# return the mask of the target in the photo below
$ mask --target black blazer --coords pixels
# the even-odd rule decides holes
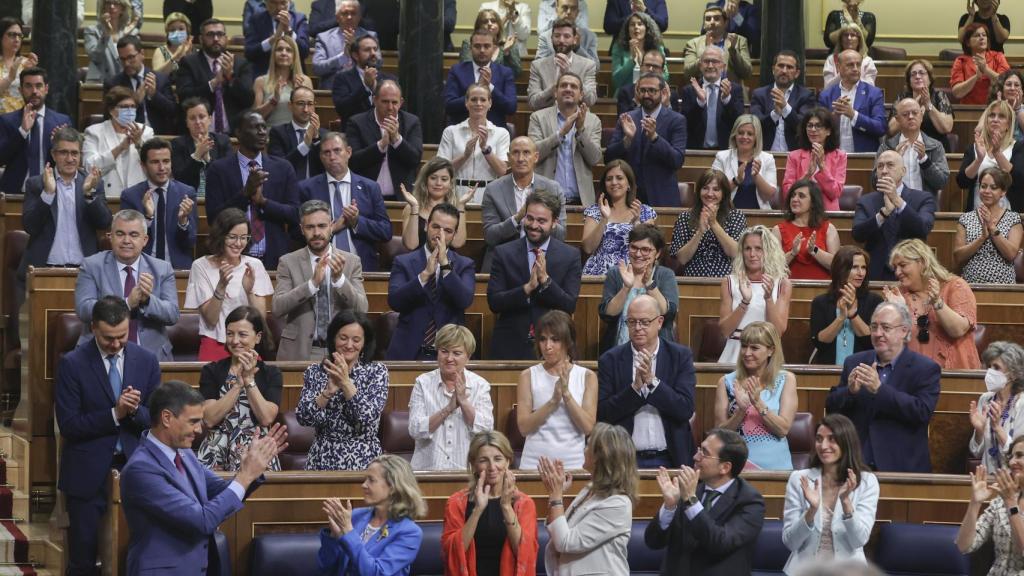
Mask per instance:
[[[829,293],[816,296],[812,302],[810,321],[811,339],[814,343],[816,351],[813,364],[836,365],[836,341],[825,343],[817,341],[817,334],[834,321],[837,315],[836,308],[837,300]],[[876,307],[883,302],[880,295],[873,292],[868,291],[858,298],[858,309],[857,314],[866,324],[870,324],[870,319]],[[853,349],[854,353],[864,351],[872,348],[870,336],[855,336]],[[800,358],[792,360],[798,363],[805,360]]]
[[[174,179],[184,183],[198,190],[200,181],[200,174],[205,171],[208,164],[193,159],[192,155],[195,151],[195,142],[189,133],[174,138],[171,142],[172,150],[172,171],[174,175]],[[210,132],[209,137],[214,140],[214,145],[210,152],[210,162],[229,155],[233,152],[230,137],[226,134]]]
[[[636,109],[638,105],[635,100],[635,84],[631,83],[624,86],[620,87],[616,95],[617,107],[617,112],[619,115]],[[670,98],[669,102],[672,109],[678,112],[680,99],[678,91],[675,87],[670,87]]]
[[[153,128],[155,135],[171,135],[180,133],[181,127],[178,122],[178,113],[177,102],[168,76],[145,67],[143,71],[143,76],[152,71],[156,78],[156,89],[153,96],[147,99],[144,106],[140,104],[137,108],[136,121],[149,124]],[[104,81],[103,86],[104,93],[114,86],[122,86],[132,90],[132,80],[122,71],[116,75]]]
[[[695,395],[696,377],[692,352],[688,347],[660,338],[660,346],[657,356],[656,376],[661,382],[647,397],[640,396],[632,387],[634,358],[632,344],[628,342],[614,347],[601,355],[598,366],[599,384],[598,420],[622,426],[632,434],[635,413],[648,404],[657,409],[662,422],[673,467],[694,464],[692,459],[695,449],[689,421],[695,411]]]
[[[317,138],[304,156],[299,152],[297,137],[291,122],[271,127],[267,154],[281,158],[289,162],[295,171],[297,177],[299,181],[325,172],[319,156],[320,150],[320,141],[328,131],[326,129],[320,128]]]
[[[790,94],[788,102],[792,109],[791,113],[783,119],[785,137],[788,150],[794,150],[798,148],[798,132],[800,123],[808,111],[816,105],[816,100],[812,91],[801,85],[795,84]],[[761,122],[764,150],[771,150],[776,136],[777,122],[773,120],[771,114],[774,109],[774,103],[771,97],[771,93],[774,83],[754,89],[751,94],[750,113],[758,117]]]
[[[387,154],[389,171],[394,187],[394,199],[402,199],[399,183],[403,183],[411,193],[418,173],[423,150],[423,140],[421,123],[418,117],[401,109],[398,114],[399,132],[402,136],[402,143],[397,147],[389,147]],[[350,169],[359,174],[372,180],[378,181],[385,154],[380,152],[377,143],[381,136],[381,132],[375,117],[375,111],[371,110],[352,117],[347,125],[346,134],[348,142],[352,149],[352,155],[349,162]]]
[[[193,96],[202,98],[209,102],[212,110],[215,105],[214,93],[209,89],[209,82],[214,76],[203,51],[184,57],[180,62],[176,77],[178,99],[182,102]],[[251,64],[237,53],[234,58],[234,71],[232,81],[223,87],[223,95],[225,110],[228,117],[229,128],[233,129],[237,124],[238,115],[253,105],[254,99],[253,85],[254,81]]]
[[[910,238],[926,240],[934,224],[936,205],[935,196],[927,192],[903,187],[902,197],[906,205],[898,215],[893,214],[879,226],[875,217],[884,205],[881,192],[871,192],[861,197],[856,206],[852,230],[853,239],[864,244],[865,249],[869,252],[871,260],[867,277],[871,280],[895,280],[894,272],[889,266],[889,256],[892,249],[899,241]]]
[[[648,525],[644,535],[645,544],[652,549],[666,549],[661,572],[661,576],[731,576],[751,574],[753,557],[757,539],[764,521],[765,506],[763,497],[755,488],[741,477],[736,477],[725,493],[718,497],[710,510],[702,510],[691,520],[687,519],[683,504],[679,505],[667,530],[661,528],[656,514]],[[696,494],[699,500],[703,498],[705,485],[700,481]]]
[[[19,280],[24,281],[28,265],[44,268],[55,238],[58,213],[58,198],[48,205],[41,199],[42,185],[41,176],[35,176],[26,180],[22,218],[23,229],[29,234],[28,243],[20,263],[17,274]],[[83,190],[85,175],[80,171],[76,178],[76,224],[83,257],[90,256],[98,252],[97,231],[109,229],[112,221],[112,215],[104,197],[102,180],[97,183],[94,199],[90,202],[85,201]]]
[[[221,396],[220,389],[227,377],[231,363],[231,357],[205,364],[201,370],[199,385],[200,391],[204,398],[208,400],[218,400]],[[254,378],[256,386],[265,399],[275,404],[280,405],[283,384],[282,373],[277,366],[266,364],[263,360],[259,360],[257,364],[258,370]]]
[[[1019,141],[1014,144],[1009,160],[1012,165],[1011,175],[1012,181],[1006,196],[1011,206],[1011,210],[1019,212],[1024,211],[1024,142]],[[966,168],[976,160],[975,147],[969,143],[964,151],[962,160],[956,178],[958,186],[965,192],[965,203],[964,212],[974,210],[974,189],[977,183],[977,177],[969,178],[966,174]]]
[[[547,269],[551,282],[545,290],[537,289],[529,297],[522,288],[528,281],[530,276],[527,253],[527,240],[522,238],[499,245],[493,252],[494,256],[487,291],[487,298],[490,310],[497,315],[492,334],[492,341],[501,345],[492,346],[491,359],[533,359],[537,357],[530,334],[531,327],[544,313],[554,309],[562,310],[570,314],[574,312],[581,285],[581,264],[579,250],[552,236],[546,254]]]
[[[704,149],[704,140],[705,130],[708,122],[707,113],[707,107],[700,107],[697,102],[696,93],[692,85],[687,84],[680,89],[680,113],[684,115],[687,121],[688,147],[692,149]],[[723,105],[719,99],[715,122],[717,127],[718,149],[727,149],[729,145],[729,136],[736,118],[743,114],[744,104],[742,89],[739,82],[734,82],[729,104]]]
[[[398,0],[360,0],[364,11],[364,20],[362,24],[365,28],[377,32],[381,50],[398,50],[398,39],[400,19],[400,4]]]
[[[332,99],[340,120],[343,131],[346,127],[350,118],[360,113],[372,109],[371,93],[366,87],[358,72],[357,65],[348,70],[335,74],[332,92]],[[397,82],[397,78],[390,74],[383,72],[378,72],[377,81],[389,79]]]
[[[314,0],[311,5],[308,21],[309,36],[314,38],[321,33],[337,26],[336,15],[336,0]]]

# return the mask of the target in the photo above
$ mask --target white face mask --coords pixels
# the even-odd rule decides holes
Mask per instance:
[[[122,109],[119,108],[117,112],[118,120],[121,125],[127,125],[131,124],[135,121],[136,115],[136,109],[132,108]]]
[[[1007,376],[995,368],[988,368],[985,375],[985,382],[988,392],[998,392],[1004,388],[1007,382]]]
[[[187,35],[187,31],[183,30],[176,30],[168,33],[168,42],[173,45],[178,45],[182,44],[186,41]]]

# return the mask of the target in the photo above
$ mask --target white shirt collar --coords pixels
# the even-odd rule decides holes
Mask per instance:
[[[107,359],[109,354],[102,349],[99,345],[98,340],[93,339],[98,351],[106,366]],[[115,362],[123,359],[125,348],[123,347],[115,354],[113,354]],[[123,373],[122,376],[123,379]]]
[[[139,273],[139,263],[141,259],[141,253],[133,262],[125,264],[120,261],[115,256],[115,260],[117,263],[118,271],[123,272],[126,266],[131,266],[134,273]]]
[[[652,355],[653,358],[656,358],[658,353],[660,350],[660,336],[657,339],[657,345]],[[631,349],[634,357],[638,354],[639,350],[631,343]]]
[[[351,176],[352,172],[350,168],[343,177],[339,179],[334,177],[330,173],[326,173],[328,184],[333,184],[333,182],[343,182],[351,185]]]
[[[306,131],[308,128],[309,124],[308,122],[305,126],[299,125],[293,119],[291,122],[293,128],[293,132],[298,131]]]

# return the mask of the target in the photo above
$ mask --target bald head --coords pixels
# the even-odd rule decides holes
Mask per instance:
[[[839,64],[839,73],[842,85],[848,89],[860,81],[862,57],[858,51],[852,50],[845,50],[839,54],[838,58]]]
[[[887,150],[877,157],[875,169],[877,178],[880,180],[883,178],[890,178],[897,187],[900,184],[905,173],[905,165],[902,156],[894,150]]]
[[[657,315],[660,313],[657,301],[651,296],[646,294],[642,294],[635,297],[628,309],[628,314],[632,315],[637,314],[644,316],[652,316]]]
[[[536,164],[539,160],[539,153],[535,142],[527,136],[519,136],[511,141],[508,154],[513,176],[517,179],[531,178]]]
[[[636,349],[644,349],[652,353],[657,346],[659,334],[664,318],[657,301],[652,297],[646,294],[638,295],[630,304],[626,314],[626,320],[629,331],[629,337],[632,344]]]
[[[896,113],[895,116],[902,134],[915,139],[920,130],[923,114],[920,104],[914,98],[905,98],[896,103],[895,108]]]

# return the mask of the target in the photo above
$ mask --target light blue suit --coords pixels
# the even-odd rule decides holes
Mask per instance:
[[[373,508],[366,507],[353,510],[351,521],[353,529],[338,539],[332,538],[328,529],[321,529],[321,547],[318,553],[318,567],[322,575],[345,576],[379,574],[409,574],[411,565],[417,556],[422,539],[422,529],[411,519],[406,517],[396,521],[390,519],[364,544],[361,537],[372,516]]]
[[[173,361],[172,346],[167,336],[166,328],[177,323],[180,315],[174,273],[169,263],[143,253],[139,260],[139,270],[132,270],[137,282],[142,272],[153,275],[153,290],[147,302],[131,311],[131,319],[138,321],[138,344],[155,354],[159,361]],[[119,264],[113,253],[107,249],[84,259],[78,275],[75,292],[76,313],[85,326],[78,344],[91,340],[94,336],[88,328],[92,320],[92,309],[98,299],[108,295],[123,296],[123,283],[120,278]]]

